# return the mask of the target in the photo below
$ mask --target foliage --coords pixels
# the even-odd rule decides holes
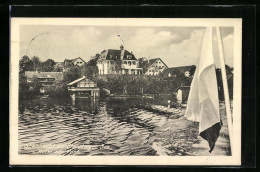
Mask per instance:
[[[37,71],[35,70],[46,72],[50,72],[54,70],[55,62],[51,59],[45,60],[47,61],[41,62],[40,59],[36,56],[32,56],[34,57],[30,58],[27,56],[23,56],[21,60],[19,62],[19,73],[24,73],[26,71]]]
[[[115,60],[115,69],[118,74],[122,69],[122,59],[121,61],[119,57],[118,59]]]
[[[88,78],[93,79],[96,75],[97,77],[98,71],[97,63],[98,57],[95,58],[90,60],[83,66],[82,73],[82,75],[86,76]],[[96,56],[98,56],[97,54]]]
[[[60,84],[62,85],[56,85],[53,87],[49,87],[46,91],[46,92],[49,96],[50,97],[55,99],[68,98],[69,98],[69,93],[67,87],[68,86],[64,83]]]
[[[19,99],[24,99],[28,98],[29,95],[30,97],[29,92],[29,86],[26,80],[26,78],[23,74],[19,74]]]
[[[189,69],[190,75],[190,76],[194,76],[195,70],[196,70],[196,66],[194,65],[193,64],[190,70]]]
[[[41,70],[46,72],[50,72],[53,71],[55,64],[54,60],[50,59],[47,60],[41,64]]]
[[[228,87],[230,100],[234,99],[233,98],[233,73],[232,75],[233,68],[229,67],[231,66],[226,65],[225,67],[226,69],[226,73],[227,77],[231,77],[226,79],[228,79],[227,84],[228,82]],[[223,101],[225,100],[224,98],[224,94],[223,83],[222,78],[221,69],[217,68],[219,69],[216,69],[217,83],[218,86],[219,100]]]
[[[19,99],[30,99],[34,98],[40,94],[40,88],[41,86],[37,80],[37,78],[33,78],[31,82],[29,84],[27,81],[25,76],[23,75],[25,74],[19,74]]]
[[[29,57],[27,56],[23,56],[21,60],[19,60],[19,73],[24,73],[26,71],[32,71],[33,69],[33,63]]]
[[[81,77],[82,76],[81,72],[82,74],[82,67],[77,66],[73,66],[68,69],[69,70],[64,71],[63,76],[63,82],[64,84],[68,84],[68,83],[73,81]]]
[[[40,70],[41,65],[41,61],[40,60],[37,56],[33,56],[31,60],[32,61],[33,69],[34,71],[39,70]]]

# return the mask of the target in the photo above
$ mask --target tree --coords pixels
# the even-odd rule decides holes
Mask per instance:
[[[189,71],[190,72],[190,76],[194,76],[195,70],[196,70],[196,66],[194,65],[193,64]]]
[[[27,94],[29,93],[29,86],[27,82],[26,77],[25,78],[24,74],[19,74],[19,100],[29,98],[27,97],[31,95]]]
[[[46,72],[50,72],[53,71],[55,64],[55,62],[51,59],[50,59],[46,60],[46,61],[42,63],[42,71]]]
[[[32,71],[33,69],[33,63],[28,56],[24,55],[26,56],[21,57],[23,58],[19,61],[19,73],[24,73],[26,71]]]
[[[82,73],[83,75],[89,78],[94,78],[97,74],[98,73],[97,60],[98,58],[97,57],[95,58],[90,60],[83,66]]]
[[[63,79],[65,84],[69,84],[68,83],[73,81],[81,77],[82,76],[81,67],[77,66],[72,66],[72,67],[68,69],[68,70],[64,72]]]
[[[31,60],[33,65],[33,70],[35,71],[40,69],[41,62],[39,58],[36,56],[34,56],[34,58],[33,56]]]
[[[120,59],[116,59],[115,64],[115,69],[118,74],[122,69],[122,60]]]

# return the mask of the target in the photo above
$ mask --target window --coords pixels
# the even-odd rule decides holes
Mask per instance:
[[[109,61],[107,61],[107,64],[109,64]]]
[[[127,61],[124,61],[124,64],[127,64]]]
[[[131,62],[129,61],[128,60],[128,65],[131,66]]]
[[[133,65],[136,65],[136,62],[134,60]]]

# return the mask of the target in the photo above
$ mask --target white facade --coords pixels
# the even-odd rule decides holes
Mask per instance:
[[[145,71],[145,75],[159,75],[159,73],[163,72],[163,69],[164,71],[167,67],[168,68],[162,61],[159,57],[158,59],[157,59],[148,67],[146,73]]]
[[[80,66],[84,65],[85,62],[80,58],[76,59],[73,63],[75,65]]]
[[[139,65],[137,60],[132,53],[129,53],[126,49],[125,51],[123,45],[122,47],[121,45],[120,50],[106,50],[102,51],[100,56],[97,62],[97,64],[99,75],[114,74],[128,74],[135,75],[142,74],[142,68],[138,68]],[[120,65],[120,70],[117,70],[117,65]],[[116,64],[119,63],[121,64]]]

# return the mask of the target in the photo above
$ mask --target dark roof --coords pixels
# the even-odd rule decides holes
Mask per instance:
[[[72,59],[65,59],[64,62],[68,62],[70,63],[74,60]]]
[[[104,50],[100,53],[105,54],[105,59],[108,60],[115,60],[120,58],[121,56],[121,50],[109,49],[108,50]],[[137,60],[134,55],[135,54],[133,54],[126,50],[124,50],[123,60]],[[127,56],[130,55],[133,57],[131,59],[127,59]]]
[[[86,63],[81,57],[78,57],[74,59],[65,59],[64,62],[72,63],[76,61],[77,59],[81,59],[82,61]]]
[[[62,80],[63,76],[62,72],[43,72],[29,71],[25,71],[25,76],[28,78],[34,78],[32,77],[41,78],[55,78],[56,82],[58,80]]]
[[[176,67],[168,68],[163,71],[164,74],[168,74],[171,73],[172,74],[176,74],[177,72],[180,73],[178,72],[183,73],[187,71],[188,71],[194,67],[197,67],[194,65],[190,65],[192,66],[182,66]]]
[[[148,63],[148,61],[144,61],[141,63],[139,63],[139,67],[142,68],[143,68],[144,73],[148,70],[150,66],[156,62],[157,60],[161,60],[161,61],[168,69],[168,66],[159,58],[153,58],[155,59],[150,59]]]

